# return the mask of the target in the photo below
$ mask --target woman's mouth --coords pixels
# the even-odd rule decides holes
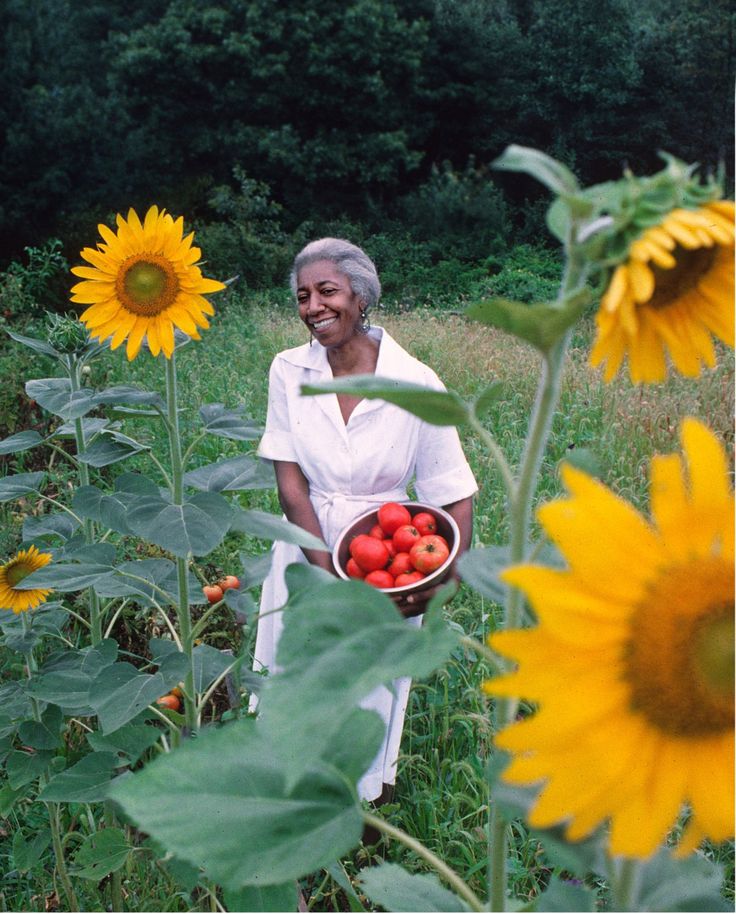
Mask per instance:
[[[311,325],[312,329],[318,332],[326,328],[336,321],[338,317],[331,317],[316,322],[312,322]]]

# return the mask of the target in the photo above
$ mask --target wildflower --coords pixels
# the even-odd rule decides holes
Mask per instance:
[[[25,550],[21,550],[8,562],[0,568],[0,609],[9,610],[17,614],[36,608],[45,601],[47,597],[52,591],[48,589],[37,588],[25,590],[19,589],[17,585],[29,575],[48,564],[51,560],[51,555],[47,553],[41,553],[34,545]]]
[[[85,248],[80,255],[93,266],[76,266],[71,271],[84,280],[72,288],[72,301],[89,305],[79,319],[87,325],[92,336],[101,341],[111,337],[111,348],[115,349],[127,338],[127,356],[130,361],[138,355],[144,336],[154,357],[161,351],[170,359],[174,349],[174,326],[195,339],[200,339],[198,328],[210,326],[205,315],[214,315],[214,309],[202,295],[223,290],[225,284],[204,277],[196,264],[201,255],[200,249],[192,246],[193,232],[183,238],[183,218],[174,219],[156,206],[151,206],[142,224],[134,209],[129,209],[127,220],[117,215],[117,234],[101,223],[98,227],[104,241],[95,249]]]
[[[630,378],[634,383],[663,381],[666,375],[665,349],[677,371],[688,377],[698,376],[703,363],[710,368],[716,363],[711,333],[732,347],[734,343],[734,203],[719,199],[695,209],[677,208],[663,215],[659,223],[647,228],[628,246],[628,257],[615,268],[596,317],[597,335],[590,357],[593,366],[606,362],[604,378],[608,382],[613,378],[628,353]]]
[[[562,476],[571,496],[542,506],[539,519],[568,562],[566,571],[523,564],[504,571],[503,580],[524,590],[539,617],[537,629],[500,632],[490,637],[492,648],[518,662],[517,671],[485,683],[485,690],[497,696],[522,696],[538,704],[538,712],[500,732],[496,743],[514,756],[503,778],[514,784],[544,783],[529,820],[537,828],[565,822],[569,840],[580,840],[605,819],[611,819],[611,853],[646,858],[664,838],[686,802],[693,811],[680,850],[692,850],[705,836],[717,842],[733,835],[734,633],[734,509],[724,452],[711,431],[694,419],[686,419],[680,429],[685,458],[674,455],[654,457],[651,467],[651,522],[597,481],[568,466]]]

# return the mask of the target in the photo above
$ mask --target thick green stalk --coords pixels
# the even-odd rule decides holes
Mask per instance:
[[[88,588],[88,599],[90,619],[90,634],[92,645],[98,644],[102,639],[102,628],[99,596],[93,588]],[[74,421],[77,455],[81,454],[86,448],[86,438],[82,417],[77,417]],[[72,393],[81,389],[79,361],[70,357],[68,365]],[[89,468],[87,464],[80,460],[78,464],[78,470],[80,485],[85,486],[90,484]],[[88,518],[83,521],[83,529],[86,543],[91,544],[94,540],[94,523]]]
[[[642,870],[640,861],[630,858],[611,859],[609,876],[612,894],[612,909],[618,911],[635,911],[639,892]]]
[[[194,683],[193,648],[193,639],[188,587],[188,559],[183,557],[177,557],[178,602],[177,613],[182,649],[188,659],[188,667],[184,685],[185,722],[188,732],[193,733],[198,729],[198,721]],[[184,473],[178,417],[178,400],[175,353],[166,362],[167,433],[169,437],[171,460],[172,501],[176,505],[182,505],[184,500],[184,488],[183,479]]]

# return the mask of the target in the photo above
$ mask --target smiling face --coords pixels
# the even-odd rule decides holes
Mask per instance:
[[[338,271],[334,263],[327,260],[320,260],[306,265],[300,270],[297,280],[297,301],[300,316],[315,338],[324,346],[331,349],[342,345],[355,337],[361,322],[360,310],[361,300],[352,290],[348,277]]]

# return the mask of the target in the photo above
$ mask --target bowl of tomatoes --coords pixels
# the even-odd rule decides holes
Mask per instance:
[[[406,596],[440,584],[449,576],[451,566],[459,550],[459,530],[453,517],[441,508],[417,502],[386,502],[377,509],[368,510],[343,529],[333,548],[333,564],[339,576],[345,579],[358,579],[387,593]]]

